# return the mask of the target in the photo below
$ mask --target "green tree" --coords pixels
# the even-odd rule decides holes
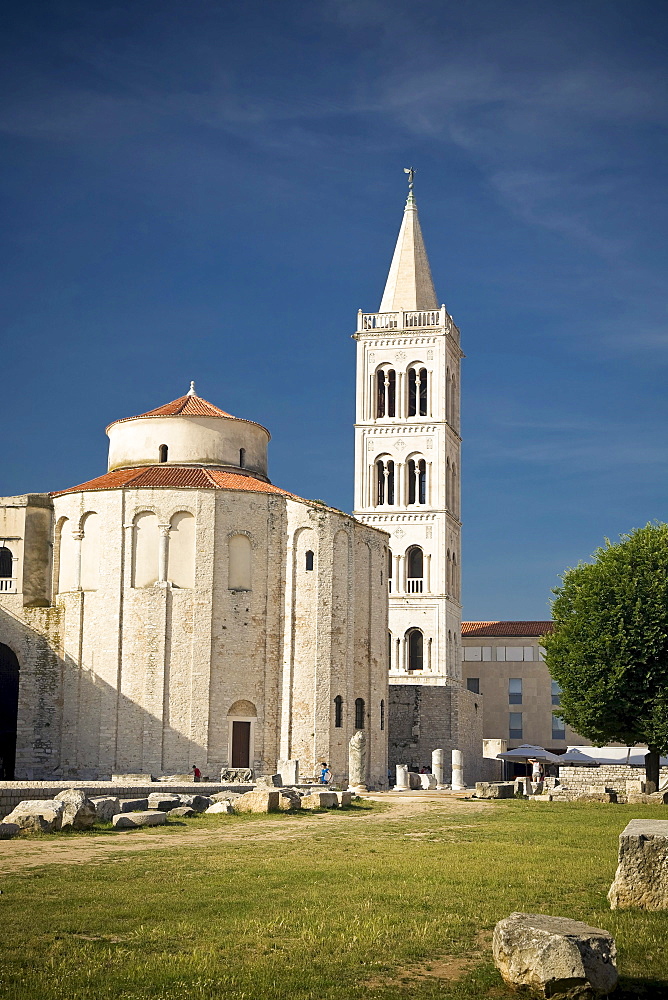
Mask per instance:
[[[612,741],[629,745],[645,742],[650,750],[645,759],[647,781],[658,787],[660,754],[668,752],[668,524],[650,524],[621,537],[619,544],[607,543],[593,554],[593,563],[582,563],[564,573],[562,586],[556,588],[552,611],[555,630],[542,640],[546,651],[546,661],[550,674],[563,690],[558,715],[575,730],[598,746]]]

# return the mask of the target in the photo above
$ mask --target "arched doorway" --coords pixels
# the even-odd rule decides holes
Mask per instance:
[[[245,700],[239,700],[232,705],[228,712],[228,754],[229,766],[236,768],[248,768],[253,766],[255,734],[255,727],[257,719],[257,712],[254,704]]]
[[[19,684],[19,665],[17,657],[9,647],[0,642],[0,779],[9,780],[14,778],[16,750]]]

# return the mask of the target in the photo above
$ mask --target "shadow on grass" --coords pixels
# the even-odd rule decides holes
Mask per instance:
[[[668,981],[664,980],[644,978],[633,978],[620,976],[618,987],[614,994],[615,1000],[664,1000],[668,995]]]

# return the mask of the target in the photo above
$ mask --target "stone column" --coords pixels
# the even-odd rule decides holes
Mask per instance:
[[[437,788],[443,788],[444,784],[443,780],[444,774],[444,753],[443,749],[436,749],[432,751],[432,772],[436,779],[437,784]]]
[[[359,793],[368,791],[366,784],[367,746],[367,742],[366,735],[363,730],[357,730],[351,738],[349,745],[349,790]]]
[[[170,524],[158,524],[159,532],[158,567],[158,584],[165,584],[167,580],[168,552],[168,540],[170,528]]]
[[[299,785],[299,760],[295,759],[289,759],[287,760],[278,760],[277,765],[277,771],[281,776],[281,781],[283,785]]]
[[[452,789],[455,790],[460,791],[465,789],[463,770],[463,755],[461,751],[453,748],[452,753]]]
[[[74,557],[73,590],[77,591],[81,590],[82,549],[82,541],[84,536],[84,532],[80,530],[76,530],[71,533],[75,543],[74,552]]]
[[[396,764],[396,777],[395,790],[399,791],[401,790],[409,790],[408,765],[402,764]]]

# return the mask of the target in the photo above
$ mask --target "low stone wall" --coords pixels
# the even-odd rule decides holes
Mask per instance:
[[[645,781],[645,767],[633,767],[625,765],[602,765],[598,768],[590,767],[559,767],[560,782],[563,787],[577,791],[588,791],[591,785],[603,786],[625,796],[627,790],[626,781]],[[660,786],[668,780],[668,767],[661,767],[660,772]]]
[[[246,792],[253,790],[255,784],[223,784],[216,782],[196,782],[178,783],[167,782],[129,783],[125,784],[109,781],[61,780],[57,781],[34,781],[30,782],[0,781],[0,819],[6,817],[18,803],[24,800],[50,799],[63,790],[70,788],[80,789],[90,798],[100,796],[114,796],[120,798],[145,798],[150,794],[156,792],[167,794],[171,793],[212,795],[222,791]]]

